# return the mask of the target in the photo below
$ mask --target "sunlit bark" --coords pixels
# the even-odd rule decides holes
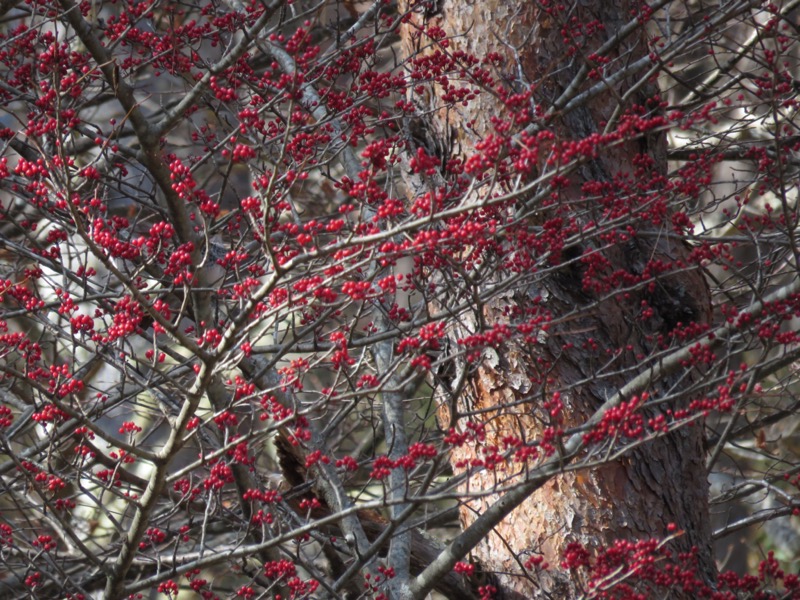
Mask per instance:
[[[564,251],[565,267],[525,288],[495,296],[478,311],[463,314],[449,332],[453,340],[512,321],[513,317],[542,304],[559,324],[530,345],[515,341],[485,351],[474,365],[464,364],[441,385],[440,423],[462,431],[468,418],[486,424],[486,444],[500,446],[507,435],[527,440],[541,439],[544,429],[553,423],[543,403],[559,390],[564,407],[562,427],[578,426],[638,372],[639,358],[654,351],[653,338],[682,322],[708,323],[709,294],[701,273],[692,269],[657,278],[655,287],[601,295],[584,288],[581,255],[600,251],[614,268],[636,275],[649,259],[660,258],[671,265],[686,260],[689,248],[640,223],[640,236],[604,247],[593,239]],[[603,466],[558,476],[522,504],[474,550],[472,557],[508,596],[569,598],[580,594],[583,583],[559,566],[570,543],[577,542],[592,550],[620,539],[663,538],[673,523],[683,533],[672,542],[677,552],[696,551],[701,573],[711,580],[715,569],[711,555],[702,427],[691,426],[651,442]],[[504,59],[500,72],[518,90],[534,89],[533,102],[555,113],[549,124],[557,141],[580,140],[600,131],[624,110],[656,98],[657,90],[640,67],[623,75],[604,91],[573,110],[563,111],[569,100],[597,83],[580,71],[586,57],[569,52],[565,38],[584,39],[583,49],[599,48],[632,21],[637,2],[566,2],[563,10],[540,8],[546,3],[445,0],[434,10],[414,10],[403,32],[406,55],[425,51],[424,37],[415,34],[425,27],[440,26],[450,37],[450,51],[462,50],[479,58],[498,52]],[[574,216],[578,222],[587,225],[593,216],[579,200],[584,182],[610,182],[615,174],[632,171],[633,158],[643,153],[653,159],[648,178],[667,174],[665,136],[650,132],[601,151],[600,155],[569,173],[555,205],[527,217],[532,229],[570,205],[586,213]],[[485,93],[467,107],[440,109],[441,99],[435,94],[414,96],[421,114],[430,114],[429,129],[464,157],[477,152],[476,144],[492,132],[490,119],[504,111],[497,98]],[[647,39],[639,27],[606,54],[612,65],[609,75],[648,56]],[[680,406],[697,376],[684,374],[652,383],[650,394],[678,397],[670,407]],[[499,474],[487,470],[471,476],[463,489],[475,492],[490,490],[524,476],[524,472]],[[501,496],[490,494],[464,504],[460,513],[465,527]],[[451,463],[458,465],[482,458],[480,446],[465,444],[452,450]],[[643,300],[654,310],[649,332],[633,324]],[[523,566],[529,558],[539,556],[551,565],[548,571]],[[574,24],[603,24],[591,34],[581,33]],[[538,175],[546,170],[547,151],[541,153]],[[484,288],[498,283],[491,278],[482,282]],[[464,375],[465,386],[451,389]]]

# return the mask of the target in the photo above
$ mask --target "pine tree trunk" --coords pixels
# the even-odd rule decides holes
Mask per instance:
[[[711,315],[708,291],[702,275],[691,269],[657,278],[654,286],[603,297],[584,288],[581,261],[576,260],[523,289],[519,285],[495,296],[476,313],[459,314],[459,327],[448,332],[453,341],[481,329],[507,322],[540,302],[556,320],[569,315],[531,345],[516,340],[484,351],[479,362],[468,365],[461,360],[450,382],[465,374],[467,383],[457,390],[442,389],[439,420],[462,431],[468,418],[486,425],[486,444],[501,447],[504,436],[538,440],[551,419],[542,402],[562,389],[564,426],[581,425],[602,403],[636,375],[642,358],[655,350],[655,339],[681,322],[706,323]],[[504,597],[539,598],[573,598],[585,591],[579,577],[560,567],[566,546],[576,541],[591,551],[621,539],[665,538],[672,523],[685,533],[672,542],[677,553],[696,549],[699,570],[709,582],[716,571],[711,553],[702,426],[693,425],[646,444],[618,459],[599,467],[560,475],[528,499],[474,550],[471,558],[492,576]],[[496,52],[505,58],[503,76],[519,85],[517,64],[534,92],[534,100],[546,110],[563,93],[584,61],[579,55],[570,57],[563,37],[564,15],[584,25],[593,22],[604,25],[586,37],[586,48],[598,47],[630,21],[634,3],[623,0],[596,2],[564,0],[564,11],[546,12],[536,2],[443,0],[425,11],[415,9],[402,33],[406,56],[431,51],[428,38],[413,35],[415,31],[435,24],[451,37],[449,51],[463,50],[480,58]],[[599,157],[573,171],[558,200],[562,208],[579,199],[585,181],[611,181],[615,173],[633,170],[632,159],[642,153],[653,158],[647,177],[667,175],[665,136],[652,133],[603,150]],[[415,99],[421,112],[431,111],[431,129],[465,157],[474,154],[476,143],[491,131],[490,116],[503,114],[494,97],[485,93],[468,106],[443,111],[435,89],[429,97]],[[660,258],[672,264],[687,258],[688,250],[681,242],[654,235],[642,235],[603,249],[596,239],[564,252],[561,263],[591,251],[601,252],[613,269],[638,274],[648,260]],[[614,88],[551,122],[557,140],[582,139],[600,130],[620,106],[620,99],[641,81],[642,72],[635,72],[615,83]],[[645,32],[639,30],[622,42],[609,56],[629,64],[648,54]],[[500,483],[507,485],[522,473],[486,471],[470,478],[463,491],[493,490]],[[696,378],[685,374],[661,380],[649,390],[651,394],[675,394],[696,384]],[[500,496],[491,494],[469,501],[460,511],[464,527]],[[451,459],[456,472],[464,471],[456,466],[483,457],[475,443],[453,449]],[[655,84],[647,83],[630,92],[625,108],[657,95]],[[644,299],[654,313],[644,330],[634,318]],[[523,568],[526,559],[541,555],[551,566],[547,572]],[[481,282],[487,289],[498,280]],[[530,226],[542,225],[532,216]],[[672,597],[683,597],[677,589]]]

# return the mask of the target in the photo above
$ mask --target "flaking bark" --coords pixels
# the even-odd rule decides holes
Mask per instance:
[[[648,355],[654,350],[650,335],[668,331],[680,322],[707,323],[710,317],[709,295],[703,276],[693,269],[658,278],[654,287],[604,299],[582,288],[579,257],[585,252],[602,252],[614,268],[638,275],[647,259],[660,258],[672,264],[687,259],[688,247],[651,233],[610,249],[594,247],[591,241],[562,258],[568,265],[526,289],[513,289],[495,296],[476,313],[463,313],[449,332],[453,348],[458,339],[494,324],[512,323],[512,315],[524,313],[539,297],[555,319],[571,316],[532,346],[513,341],[485,351],[475,365],[460,361],[449,381],[459,381],[467,368],[466,385],[456,390],[440,386],[440,424],[462,430],[468,418],[486,424],[486,444],[500,446],[505,435],[535,441],[551,419],[541,404],[554,390],[563,390],[565,427],[577,426],[586,421],[600,405],[637,374],[637,355]],[[711,555],[702,427],[695,424],[647,444],[601,467],[559,475],[530,497],[473,550],[472,557],[507,597],[580,597],[585,581],[559,566],[568,544],[577,541],[593,552],[620,539],[664,538],[671,523],[685,533],[672,542],[675,553],[696,550],[699,571],[710,582],[716,569]],[[450,47],[483,57],[494,51],[504,56],[507,81],[521,89],[533,86],[535,100],[546,109],[576,83],[578,92],[594,82],[580,82],[580,59],[568,57],[557,17],[528,2],[443,0],[434,11],[414,10],[402,36],[408,57],[425,49],[413,32],[431,25],[442,27],[450,38]],[[489,118],[503,111],[491,94],[483,94],[467,107],[442,109],[434,87],[429,96],[414,97],[421,113],[430,115],[430,130],[467,157],[475,152],[475,144],[491,130]],[[582,139],[599,130],[618,113],[624,97],[628,107],[658,93],[653,84],[640,80],[642,72],[631,72],[607,92],[565,114],[555,116],[549,125],[560,140]],[[587,181],[610,181],[615,173],[628,171],[634,155],[646,154],[652,158],[654,175],[666,175],[666,142],[663,135],[649,134],[620,143],[573,171],[560,200],[566,203],[579,198],[581,185]],[[572,2],[566,12],[583,24],[594,20],[606,26],[586,43],[597,48],[631,21],[632,3],[619,0],[608,2]],[[680,394],[696,384],[696,375],[681,373],[652,383],[651,394],[674,396],[673,408],[686,401]],[[620,42],[610,57],[629,64],[648,55],[645,33],[640,29]],[[485,471],[470,477],[464,491],[487,491],[521,478],[520,473]],[[464,503],[460,514],[466,528],[501,496],[489,494]],[[474,444],[454,448],[450,459],[455,466],[482,458]],[[635,325],[633,318],[644,299],[654,310],[649,332]],[[542,555],[552,568],[538,573],[524,569],[522,564],[533,555]],[[608,366],[608,356],[625,347],[631,347]],[[416,192],[420,182],[409,181],[409,189]],[[497,280],[487,280],[483,286],[497,285]]]

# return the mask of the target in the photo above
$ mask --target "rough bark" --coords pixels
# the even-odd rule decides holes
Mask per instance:
[[[467,418],[486,424],[487,444],[501,445],[502,438],[511,435],[527,440],[538,439],[551,420],[541,402],[557,389],[563,392],[565,426],[581,425],[612,394],[637,374],[640,359],[655,350],[651,338],[681,322],[707,322],[710,315],[708,291],[701,273],[689,270],[659,278],[654,288],[602,299],[582,289],[579,261],[524,288],[517,287],[494,297],[476,313],[459,315],[459,326],[449,332],[453,341],[482,327],[511,322],[513,315],[524,314],[538,297],[555,318],[571,316],[533,344],[511,342],[485,351],[477,364],[460,363],[458,369],[469,369],[462,389],[442,389],[441,424],[462,429]],[[685,533],[672,542],[677,553],[696,548],[700,570],[711,581],[715,570],[711,554],[702,426],[690,426],[651,442],[602,467],[562,474],[533,495],[473,551],[472,559],[491,575],[505,597],[578,597],[583,583],[559,567],[565,548],[574,541],[595,550],[618,539],[662,538],[671,522]],[[582,23],[602,22],[606,30],[594,33],[587,45],[598,47],[630,21],[633,3],[622,0],[583,2],[568,0],[565,12],[550,15],[533,2],[443,0],[427,10],[414,10],[403,34],[407,56],[425,50],[411,34],[420,27],[438,25],[451,36],[450,47],[482,57],[493,51],[505,56],[508,80],[535,88],[535,100],[547,110],[567,88],[583,61],[567,55],[558,14],[567,14]],[[550,125],[558,139],[582,139],[601,129],[620,106],[620,99],[636,85],[627,103],[641,102],[658,92],[651,83],[639,85],[643,73],[635,71],[583,106],[553,119]],[[430,111],[432,129],[466,157],[474,152],[476,143],[490,131],[489,117],[502,112],[490,94],[483,94],[467,108],[442,110],[434,92],[429,98],[415,98],[421,111]],[[645,152],[654,159],[653,173],[667,174],[665,137],[650,135],[619,144],[574,171],[559,200],[566,204],[578,198],[584,181],[610,181],[614,173],[629,171],[632,157]],[[571,258],[591,250],[603,252],[614,268],[640,274],[645,261],[656,256],[672,263],[685,259],[689,250],[680,243],[655,236],[641,236],[605,250],[592,243],[569,250]],[[639,30],[625,40],[609,55],[629,64],[648,54],[644,31]],[[484,472],[469,477],[468,491],[484,491],[512,482],[523,473]],[[696,383],[696,377],[685,374],[655,384],[650,393],[677,395]],[[465,527],[500,496],[491,494],[467,502],[460,513]],[[481,457],[475,445],[466,444],[451,453],[454,466]],[[655,310],[647,331],[634,324],[633,317],[644,299]],[[521,566],[532,555],[542,555],[552,568],[537,574]],[[527,81],[518,81],[517,64]]]

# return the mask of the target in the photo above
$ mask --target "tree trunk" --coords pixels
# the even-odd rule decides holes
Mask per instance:
[[[548,312],[555,325],[531,339],[508,338],[471,363],[462,360],[447,381],[466,381],[454,390],[443,386],[439,418],[443,426],[465,432],[467,420],[485,425],[485,443],[468,443],[453,449],[451,460],[457,474],[465,470],[459,466],[485,457],[485,446],[503,447],[503,439],[513,436],[525,441],[541,439],[547,427],[567,428],[583,424],[601,404],[635,376],[658,347],[657,339],[681,323],[708,323],[711,305],[705,281],[696,269],[682,268],[671,274],[654,275],[653,284],[599,290],[587,284],[588,255],[603,256],[605,273],[619,272],[639,282],[647,266],[657,262],[688,265],[688,247],[657,233],[665,226],[642,214],[636,234],[604,238],[592,235],[560,253],[550,246],[552,270],[494,295],[476,311],[459,315],[458,326],[448,332],[453,348],[466,336],[534,314]],[[554,479],[525,501],[476,548],[471,558],[491,576],[504,597],[539,598],[572,598],[586,591],[579,575],[561,567],[567,545],[578,542],[592,553],[620,539],[665,538],[672,524],[684,533],[671,542],[676,553],[695,550],[700,574],[710,582],[716,569],[711,554],[702,426],[695,424],[649,442],[602,466],[566,473]],[[429,26],[440,26],[450,38],[448,52],[461,50],[480,58],[497,53],[504,59],[494,76],[519,91],[533,90],[531,101],[547,111],[569,86],[588,54],[602,45],[631,20],[636,3],[623,0],[596,2],[565,0],[561,8],[542,9],[543,2],[442,0],[433,8],[413,10],[402,34],[406,56],[435,52],[429,38],[414,33]],[[616,186],[621,173],[654,181],[667,175],[665,135],[650,132],[613,144],[569,173],[553,197],[526,216],[530,231],[544,235],[555,216],[579,230],[602,218],[582,195],[586,182]],[[540,147],[539,162],[530,181],[552,166],[544,164],[552,147],[560,141],[581,140],[601,131],[620,108],[657,105],[657,89],[637,70],[615,81],[614,86],[567,113],[558,110],[547,126],[556,139],[546,150]],[[442,108],[441,89],[432,85],[427,96],[416,91],[414,100],[422,113],[429,112],[432,132],[465,158],[476,153],[476,145],[494,131],[490,118],[509,114],[494,94],[483,93],[467,107]],[[685,405],[689,391],[697,387],[697,374],[686,372],[654,383],[649,391],[652,398],[671,394],[670,409]],[[646,34],[641,27],[607,54],[612,72],[648,54]],[[487,492],[521,477],[524,466],[515,473],[486,470],[470,476],[462,491]],[[466,527],[501,495],[489,493],[464,503],[460,514]],[[510,276],[500,257],[482,256],[488,265],[494,261],[491,278],[480,282],[477,292],[484,292]],[[564,406],[560,422],[554,421],[544,404],[558,390]],[[547,571],[524,565],[529,558],[539,556],[551,565]],[[649,156],[650,164],[633,174],[636,156]],[[584,77],[578,92],[589,89],[598,80]],[[648,409],[647,418],[666,412],[666,406]],[[570,51],[566,39],[572,35],[576,51]],[[647,318],[641,317],[643,303],[651,310]],[[587,24],[603,24],[590,31]],[[679,589],[670,597],[684,597]]]

